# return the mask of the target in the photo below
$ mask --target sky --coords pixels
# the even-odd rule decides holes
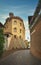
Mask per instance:
[[[34,14],[36,7],[38,3],[38,0],[0,0],[0,23],[1,21],[4,25],[6,19],[9,15],[10,12],[14,13],[15,16],[18,16],[22,18],[24,22],[25,28],[25,40],[26,38],[29,42],[30,40],[30,35],[28,22],[28,16],[32,16]]]

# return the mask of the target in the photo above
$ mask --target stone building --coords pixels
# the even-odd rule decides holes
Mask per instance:
[[[16,39],[18,37],[23,39],[24,41],[25,39],[25,29],[23,21],[20,17],[12,15],[14,14],[12,13],[10,13],[9,16],[9,18],[7,18],[5,24],[4,23],[5,28],[4,29],[4,33],[9,33],[13,34],[13,35]]]
[[[11,50],[14,46],[14,48],[19,48],[25,45],[20,45],[24,42],[25,38],[25,29],[23,21],[20,17],[16,16],[13,15],[13,13],[9,13],[9,16],[6,20],[5,25],[4,23],[5,28],[4,29],[4,33],[7,37],[8,41],[8,45],[7,48],[8,46]],[[16,41],[16,39],[17,39],[17,40]],[[21,42],[22,42],[22,43],[21,44]],[[16,44],[15,45],[15,43],[16,43]],[[19,43],[19,44],[18,45],[18,43]]]
[[[41,1],[40,0],[33,16],[32,17],[31,16],[29,17],[30,20],[29,20],[30,24],[29,24],[30,25],[30,36],[31,36],[31,52],[33,55],[36,56],[36,57],[41,58]],[[30,18],[31,17],[31,18]]]

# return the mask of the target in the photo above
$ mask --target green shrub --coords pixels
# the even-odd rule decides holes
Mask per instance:
[[[0,58],[2,56],[3,52],[4,45],[5,41],[4,38],[3,29],[0,29]]]

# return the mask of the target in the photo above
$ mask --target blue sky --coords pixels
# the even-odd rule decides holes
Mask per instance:
[[[9,13],[9,12],[13,12],[15,16],[18,16],[22,18],[24,22],[26,31],[26,36],[25,34],[26,38],[26,39],[30,39],[29,33],[30,35],[28,25],[28,16],[33,15],[37,5],[38,1],[39,0],[0,0],[0,22],[4,23],[6,18],[8,17]]]

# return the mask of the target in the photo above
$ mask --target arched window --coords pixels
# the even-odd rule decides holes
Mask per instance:
[[[16,38],[16,35],[14,35],[14,38]]]
[[[14,25],[17,24],[17,21],[14,21]]]
[[[22,30],[20,28],[20,34]]]
[[[21,35],[19,37],[21,40]]]
[[[20,23],[20,26],[22,26],[22,23]]]
[[[14,31],[15,32],[17,32],[17,28],[15,26]]]

